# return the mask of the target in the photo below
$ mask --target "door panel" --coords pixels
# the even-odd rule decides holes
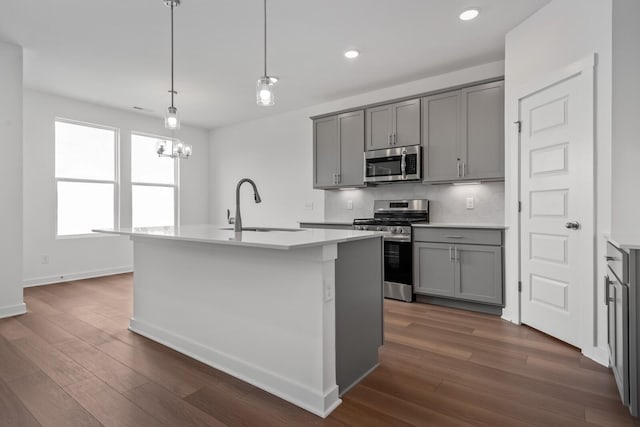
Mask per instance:
[[[364,150],[364,111],[361,110],[356,112],[341,114],[338,118],[340,149],[340,180],[339,184],[342,186],[363,186],[363,176],[364,160],[363,156]]]
[[[502,291],[502,248],[494,246],[472,245],[456,245],[454,254],[455,260],[455,297],[473,301],[497,304],[502,304],[503,300]]]
[[[338,156],[339,158],[338,129],[338,123],[336,115],[328,118],[319,119],[314,121],[314,147],[315,153],[314,157],[315,161],[314,165],[315,167],[314,187],[330,187],[335,185],[334,178],[334,174],[339,171]]]
[[[414,99],[395,104],[393,107],[393,119],[394,123],[393,127],[395,136],[394,146],[408,146],[420,144],[420,99]]]
[[[454,296],[454,274],[453,249],[451,245],[435,243],[414,243],[414,278],[416,281],[414,284],[414,292],[424,294],[440,296]]]
[[[467,179],[504,178],[504,82],[494,82],[461,90],[462,115],[460,120],[467,125],[462,130],[463,134],[461,138],[461,158],[464,163],[463,176]]]
[[[589,114],[589,101],[579,89],[583,76],[579,75],[537,92],[520,100],[520,117],[521,125],[520,144],[521,158],[520,162],[522,211],[521,216],[521,276],[523,287],[521,296],[522,322],[571,344],[582,347],[585,325],[581,322],[583,311],[591,308],[581,306],[584,293],[593,289],[594,278],[590,266],[594,263],[593,212],[593,139],[589,129],[594,121]],[[578,221],[581,227],[576,230],[565,228],[568,221]]]
[[[373,150],[390,148],[390,136],[392,132],[393,125],[392,116],[392,105],[383,105],[383,106],[372,108],[366,110],[366,150]]]
[[[459,151],[459,132],[461,125],[460,112],[460,91],[459,91],[422,98],[422,115],[424,158],[424,181],[457,180],[458,176],[457,160],[460,156]]]

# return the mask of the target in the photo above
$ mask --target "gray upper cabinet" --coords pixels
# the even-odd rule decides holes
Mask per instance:
[[[422,98],[422,142],[425,154],[424,167],[424,182],[451,182],[469,180],[504,180],[504,94],[503,81],[475,86],[442,94]]]
[[[317,119],[313,123],[314,147],[314,188],[327,188],[356,187],[364,185],[363,179],[364,125],[364,111],[360,110],[338,115]]]
[[[366,150],[374,150],[405,146],[420,145],[420,99],[413,99],[396,103],[370,108],[366,110]]]
[[[461,118],[462,122],[466,123],[465,132],[462,138],[462,159],[464,168],[462,176],[466,179],[491,179],[504,178],[504,89],[503,82],[494,82],[461,90],[463,108]]]
[[[502,231],[487,229],[483,230],[440,228],[414,228],[414,293],[419,294],[501,306],[503,302],[503,238]]]
[[[460,170],[459,166],[460,150],[459,146],[461,121],[460,101],[461,97],[460,90],[443,94],[423,98],[423,139],[424,149],[423,165],[424,181],[444,181],[458,179]]]

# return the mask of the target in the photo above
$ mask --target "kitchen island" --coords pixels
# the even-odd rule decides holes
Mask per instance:
[[[94,231],[131,236],[134,247],[134,307],[129,329],[252,384],[322,417],[326,416],[342,402],[339,397],[378,366],[378,349],[382,342],[382,312],[383,242],[380,233],[350,230],[273,229],[257,228],[237,233],[227,227],[201,225],[195,226],[139,228]]]

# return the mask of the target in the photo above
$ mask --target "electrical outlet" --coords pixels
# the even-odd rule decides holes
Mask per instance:
[[[304,207],[305,210],[313,210],[314,207],[313,202],[305,202]]]
[[[48,255],[41,255],[41,264],[47,264],[49,263],[49,259]]]
[[[474,198],[472,197],[467,197],[466,200],[466,208],[469,209],[474,209]]]
[[[347,208],[348,210],[352,210],[353,208],[353,202],[352,200],[348,200],[347,203]]]
[[[325,302],[328,302],[333,300],[334,296],[333,287],[333,283],[330,281],[325,281],[324,284],[324,298]]]

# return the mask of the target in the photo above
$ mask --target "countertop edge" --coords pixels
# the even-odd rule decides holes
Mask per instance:
[[[417,228],[445,228],[468,229],[488,229],[505,230],[509,228],[507,225],[495,224],[481,224],[483,223],[475,224],[471,223],[467,224],[461,223],[425,223],[423,224],[412,224],[412,227]]]
[[[100,230],[96,229],[92,232],[126,236],[133,238],[143,238],[190,242],[217,245],[222,245],[257,248],[281,250],[286,250],[299,249],[317,246],[323,246],[373,238],[382,238],[384,234],[375,232],[370,232],[370,234],[333,238],[320,241],[314,241],[290,245],[284,244],[275,244],[234,240],[209,239],[186,236],[173,236],[158,234],[141,233],[124,231],[108,230]]]

